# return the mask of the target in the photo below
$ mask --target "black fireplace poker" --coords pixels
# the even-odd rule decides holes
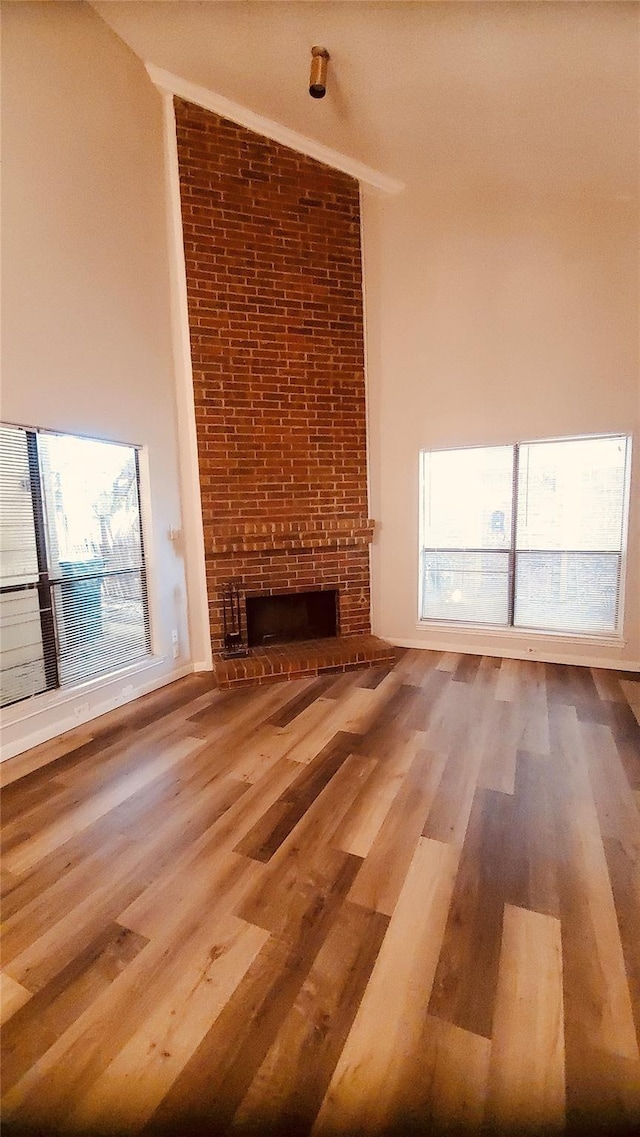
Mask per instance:
[[[240,590],[242,581],[236,578],[225,582],[222,587],[223,606],[224,654],[225,658],[248,656],[248,650],[242,628],[242,611]]]

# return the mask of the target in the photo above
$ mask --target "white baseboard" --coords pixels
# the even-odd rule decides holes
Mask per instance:
[[[559,648],[550,648],[546,646],[532,647],[526,649],[506,647],[502,645],[480,646],[467,642],[453,641],[441,641],[429,644],[423,639],[417,640],[397,638],[386,635],[382,637],[394,646],[412,649],[438,651],[475,655],[489,655],[500,658],[507,658],[591,667],[620,670],[640,673],[640,662],[632,660],[624,660],[598,657],[587,652],[579,654],[571,654]]]
[[[92,681],[77,688],[43,695],[6,709],[2,717],[2,742],[0,748],[0,763],[55,737],[85,724],[114,709],[194,672],[194,664],[190,662],[169,671],[160,671],[167,663],[163,657],[105,679]]]

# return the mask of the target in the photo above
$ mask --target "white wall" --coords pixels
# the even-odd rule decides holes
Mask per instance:
[[[372,516],[380,522],[372,553],[374,632],[397,643],[523,657],[639,666],[640,654],[640,467],[638,216],[634,201],[606,201],[588,195],[570,200],[527,198],[520,192],[483,198],[461,192],[458,197],[431,198],[426,186],[393,198],[363,197],[371,448]],[[634,463],[623,646],[607,646],[547,636],[472,633],[454,628],[417,627],[418,549],[418,450],[603,432],[635,432]]]
[[[3,365],[2,418],[6,421],[140,444],[148,457],[150,594],[156,659],[117,681],[93,683],[74,694],[50,693],[8,709],[3,716],[3,752],[6,756],[179,675],[189,661],[184,563],[179,550],[169,539],[169,528],[181,529],[165,210],[161,100],[137,58],[85,4],[5,4],[2,21],[3,89]],[[172,658],[171,629],[178,629],[181,655]]]

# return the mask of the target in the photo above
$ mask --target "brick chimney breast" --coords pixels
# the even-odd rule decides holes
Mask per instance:
[[[370,634],[369,545],[374,524],[368,518],[359,185],[354,179],[192,104],[175,99],[188,303],[211,632],[214,654],[223,650],[222,582],[239,577],[245,592],[287,593],[322,588],[338,588],[340,637]]]

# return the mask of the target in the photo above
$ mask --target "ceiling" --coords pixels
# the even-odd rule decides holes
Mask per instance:
[[[508,192],[631,199],[637,197],[639,176],[640,34],[639,3],[523,2],[369,2],[365,0],[264,2],[96,0],[91,6],[140,58],[208,89],[425,193]],[[326,46],[331,56],[326,99],[314,101],[307,92],[311,45]]]

